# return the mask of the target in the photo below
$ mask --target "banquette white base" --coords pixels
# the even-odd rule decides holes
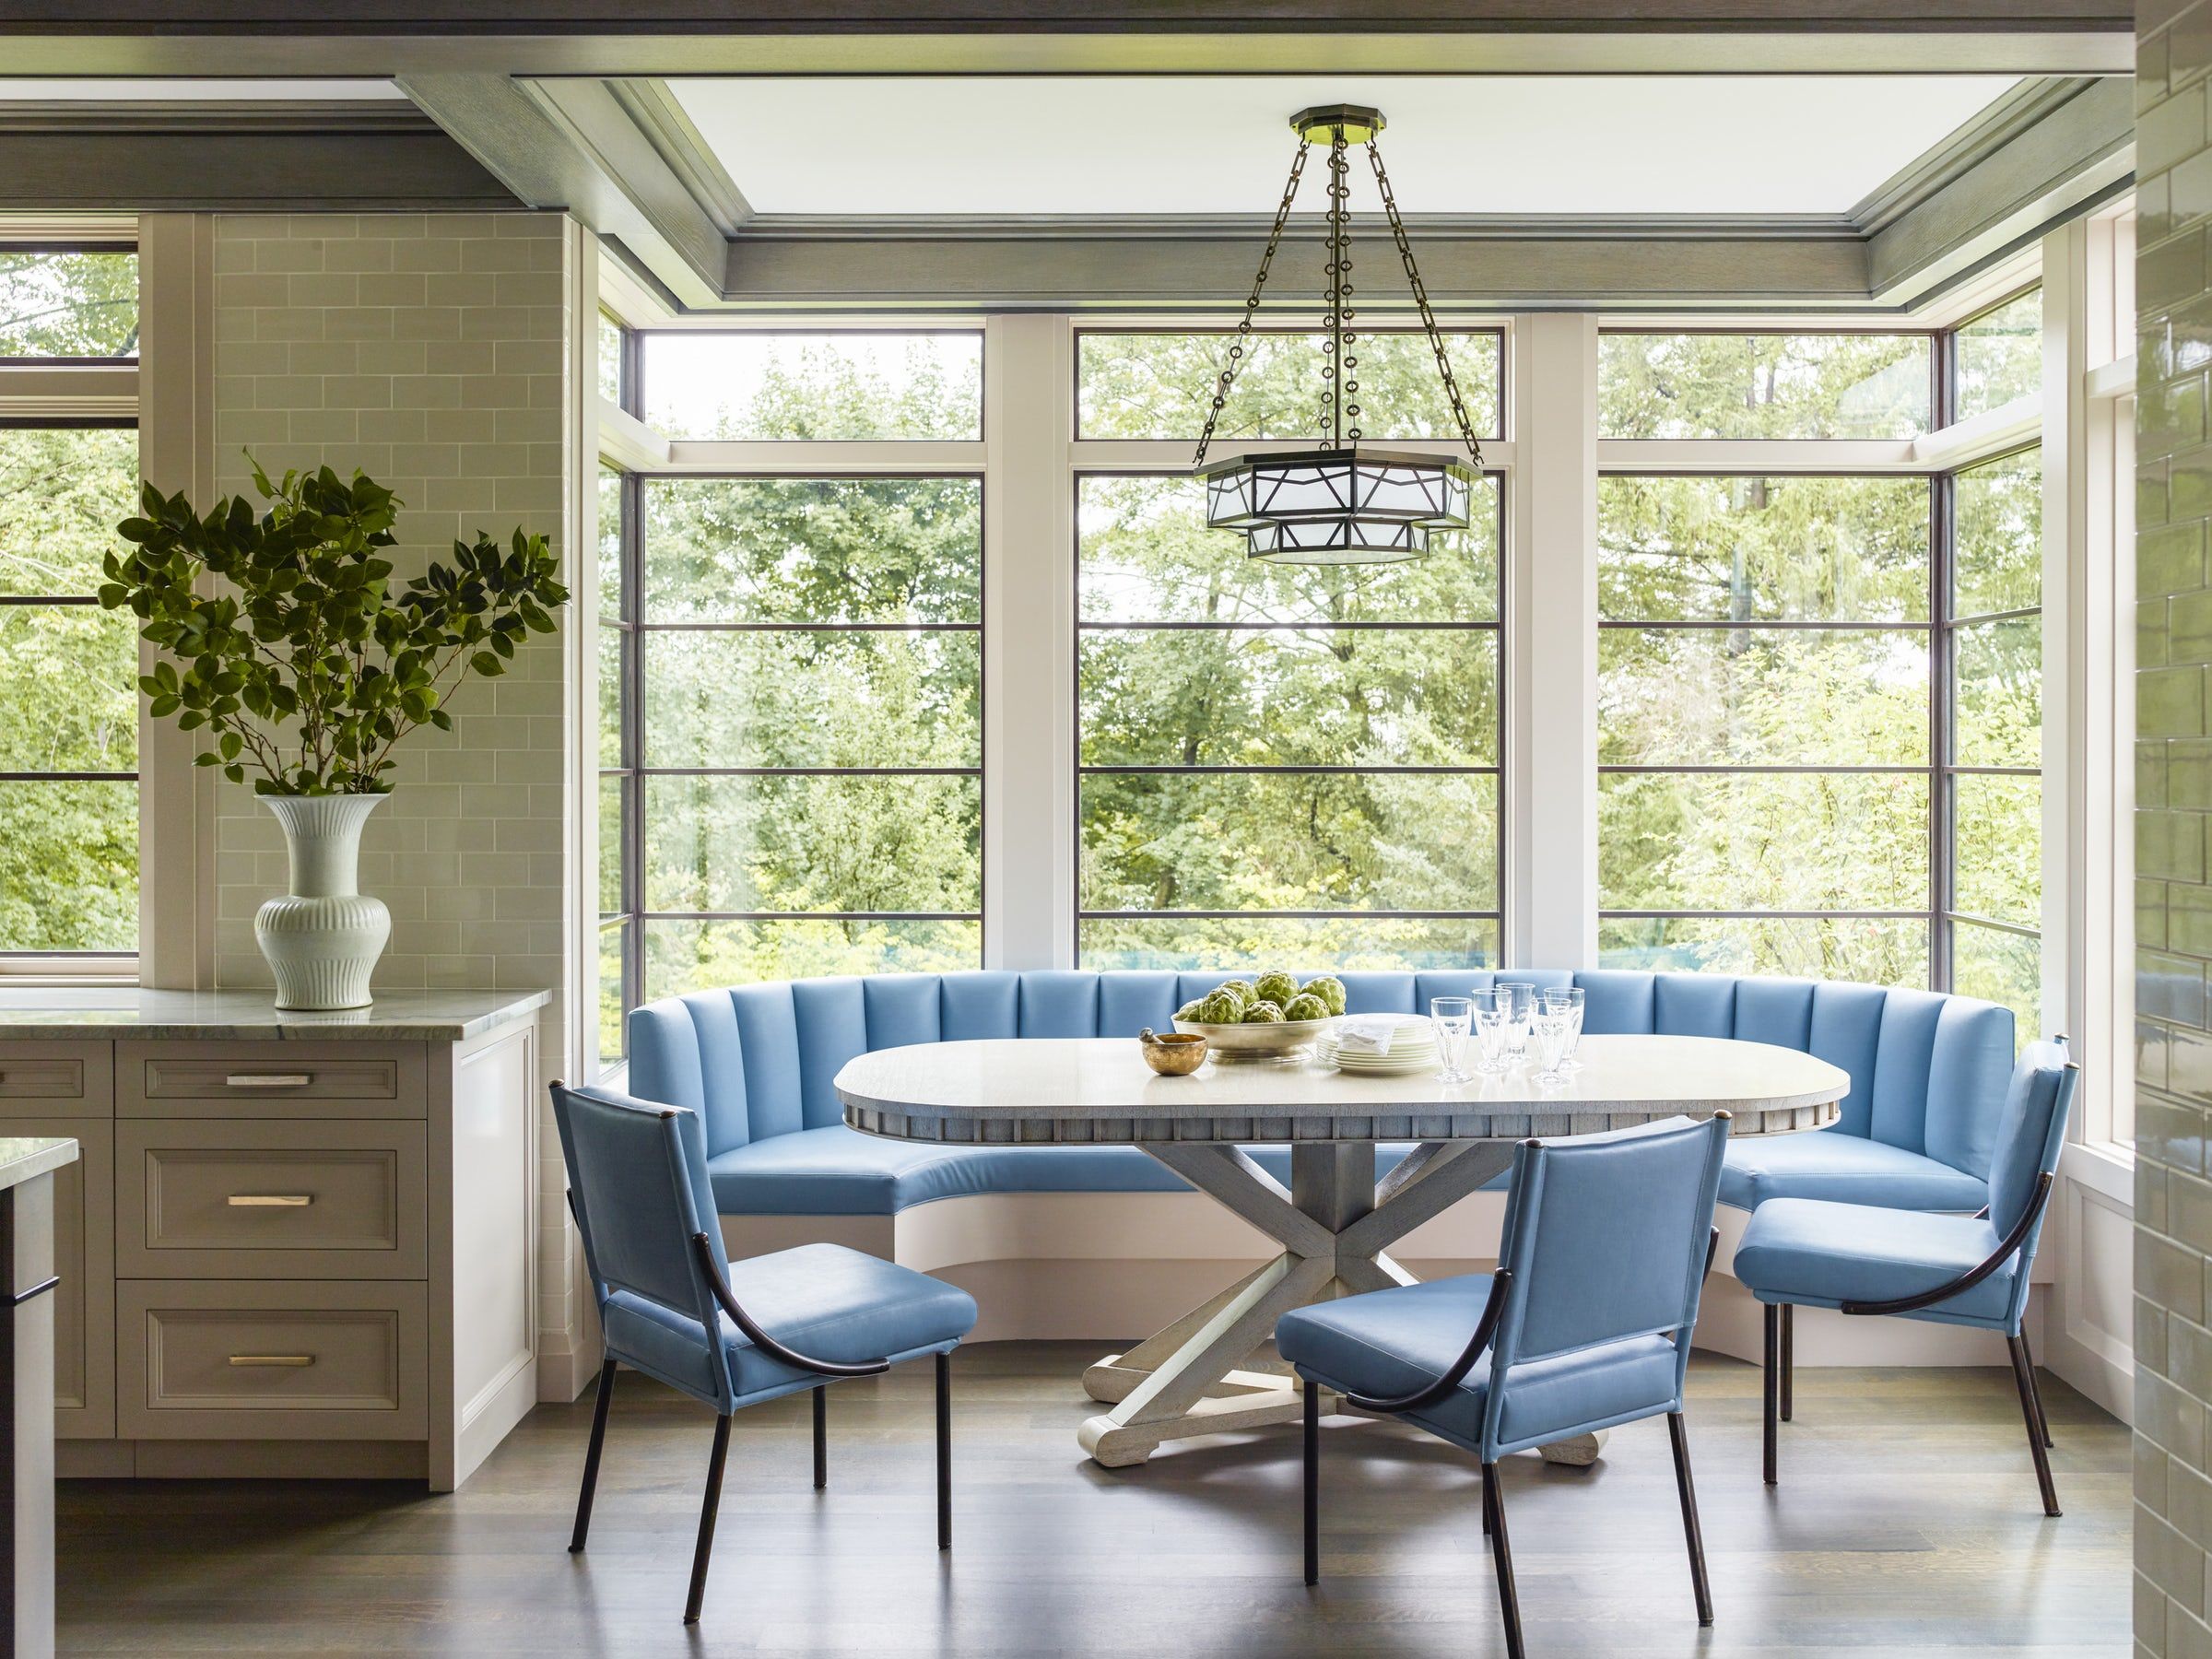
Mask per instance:
[[[982,1315],[970,1341],[1061,1339],[1113,1342],[1157,1330],[1273,1255],[1271,1241],[1198,1193],[994,1194],[942,1199],[888,1217],[800,1216],[721,1218],[731,1254],[757,1254],[818,1240],[838,1242],[941,1277],[975,1295]],[[1980,1332],[1917,1321],[1854,1319],[1823,1310],[1800,1311],[1794,1349],[1799,1366],[2004,1366],[2009,1363],[2003,1339]],[[1479,1192],[1407,1234],[1391,1253],[1421,1278],[1486,1270],[1494,1264],[1503,1213],[1503,1194]],[[1694,1343],[1699,1347],[1757,1364],[1762,1348],[1759,1306],[1729,1273],[1747,1215],[1724,1206],[1715,1216],[1723,1236]],[[2036,1265],[2036,1283],[2051,1283],[2059,1253],[2046,1249]],[[2030,1302],[2028,1335],[2040,1352],[2040,1295]],[[1131,1241],[1145,1241],[1146,1254],[1132,1257]]]

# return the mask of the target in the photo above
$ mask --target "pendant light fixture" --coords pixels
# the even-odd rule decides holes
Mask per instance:
[[[1385,124],[1380,111],[1358,105],[1312,107],[1290,118],[1299,146],[1250,296],[1221,369],[1193,465],[1206,486],[1207,524],[1245,534],[1250,556],[1281,564],[1324,565],[1394,562],[1423,555],[1432,530],[1465,528],[1481,454],[1424,288],[1375,139]],[[1317,143],[1328,144],[1327,315],[1321,371],[1320,429],[1327,434],[1324,448],[1296,453],[1251,455],[1207,465],[1205,457],[1247,351],[1261,297],[1296,198],[1310,150]],[[1347,211],[1349,146],[1364,144],[1399,257],[1468,460],[1363,445]]]

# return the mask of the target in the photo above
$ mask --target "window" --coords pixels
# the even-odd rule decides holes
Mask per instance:
[[[1930,969],[1930,483],[1917,477],[1603,477],[1599,493],[1600,686],[1599,690],[1601,961],[1609,966],[1689,968],[1926,984]]]
[[[139,477],[136,432],[114,394],[128,388],[137,341],[136,256],[129,248],[0,245],[0,959],[41,971],[76,966],[125,971],[138,947],[137,639],[133,617],[98,606],[103,557],[119,543],[114,527],[137,510]],[[74,367],[86,359],[117,364],[123,375]],[[70,386],[82,378],[88,386],[83,406],[73,411]]]
[[[606,475],[601,484],[601,853],[603,1058],[627,1006],[705,986],[832,973],[980,967],[982,894],[982,481],[974,475],[882,471],[883,451],[920,432],[980,431],[980,338],[972,334],[786,335],[641,335],[625,394],[669,435],[706,431],[692,448],[712,460],[717,442],[790,441],[788,471]]]
[[[1950,889],[1946,902],[1950,988],[2013,1007],[2023,1040],[2041,1030],[2042,614],[2041,472],[2039,451],[2031,450],[1961,471],[1952,482],[1953,551],[1946,616],[1949,725],[1947,765]]]
[[[1806,471],[1724,476],[1606,476],[1599,486],[1601,959],[1610,964],[1797,974],[1954,989],[2014,1006],[2023,1037],[2041,1028],[2041,470],[2033,450],[1963,465],[1954,475],[1917,476],[1901,443],[1881,476],[1824,476],[1809,445]],[[1622,437],[1732,440],[1771,458],[1771,438],[1911,440],[1947,406],[1959,418],[2012,402],[2039,384],[2041,295],[2032,289],[1945,335],[1620,335],[1601,344],[1601,430]]]
[[[2042,329],[2041,289],[2034,287],[1959,326],[1951,336],[1954,342],[1952,421],[1961,421],[2041,393]]]
[[[771,334],[647,333],[643,336],[641,418],[665,437],[688,440],[775,441],[976,440],[982,436],[981,335],[968,333],[898,334],[853,331],[803,335]]]
[[[1178,440],[1197,441],[1234,336],[1224,332],[1162,334],[1086,331],[1078,336],[1077,437],[1094,440]],[[1254,330],[1244,343],[1239,372],[1217,428],[1217,440],[1276,440],[1320,436],[1324,429],[1318,398],[1323,335]],[[1371,333],[1359,336],[1356,347],[1364,436],[1384,441],[1453,438],[1455,424],[1430,345],[1421,334]],[[1502,427],[1502,339],[1495,331],[1445,334],[1446,351],[1477,438],[1497,437]]]
[[[0,359],[135,359],[138,352],[137,256],[128,250],[39,248],[0,245]]]
[[[597,643],[599,781],[596,804],[599,938],[599,1054],[602,1065],[612,1065],[625,1054],[624,1014],[642,999],[642,938],[640,864],[630,841],[640,823],[638,736],[630,715],[638,706],[624,691],[639,648],[629,596],[636,589],[635,486],[631,478],[605,466],[598,474]]]
[[[1911,438],[1928,430],[1931,417],[1934,356],[1931,336],[1924,335],[1656,334],[1605,333],[1600,336],[1601,435],[1610,438],[1655,440],[1846,439]]]
[[[1079,471],[1077,478],[1078,960],[1090,968],[1199,966],[1274,957],[1354,966],[1483,965],[1500,957],[1501,485],[1494,476],[1477,489],[1471,529],[1434,538],[1428,557],[1394,566],[1284,567],[1249,559],[1239,537],[1205,528],[1202,492],[1186,474]],[[1204,421],[1226,345],[1224,335],[1084,334],[1079,340],[1078,426],[1087,440],[1192,440]],[[1453,427],[1427,343],[1418,335],[1380,335],[1360,340],[1363,424],[1371,437],[1449,441]],[[1283,438],[1312,435],[1315,337],[1259,335],[1222,421],[1222,436]],[[1456,333],[1449,345],[1478,433],[1500,424],[1500,336]]]

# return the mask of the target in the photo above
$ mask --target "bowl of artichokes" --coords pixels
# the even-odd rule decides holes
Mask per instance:
[[[1204,1035],[1217,1065],[1301,1058],[1307,1047],[1345,1008],[1345,987],[1333,976],[1320,976],[1301,983],[1286,971],[1269,971],[1251,979],[1232,978],[1175,1011],[1174,1025],[1179,1031]]]

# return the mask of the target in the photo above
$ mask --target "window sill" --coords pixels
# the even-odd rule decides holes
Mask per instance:
[[[2133,1148],[2119,1143],[2106,1142],[2098,1144],[2074,1143],[2065,1147],[2061,1161],[2061,1172],[2067,1178],[2089,1188],[2112,1203],[2133,1207],[2136,1163]]]

